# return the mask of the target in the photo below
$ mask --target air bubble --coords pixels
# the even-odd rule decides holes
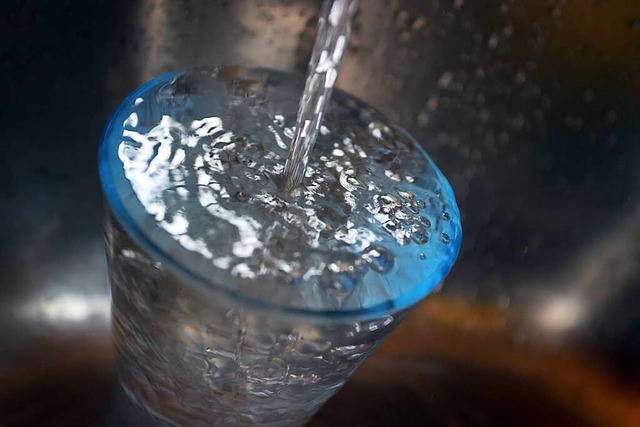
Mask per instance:
[[[427,243],[429,239],[429,235],[427,231],[427,230],[420,226],[414,226],[416,225],[412,226],[412,233],[411,237],[414,242],[420,245]]]
[[[451,221],[451,216],[448,212],[444,211],[443,213],[442,211],[441,218],[445,221]]]
[[[424,225],[427,229],[431,227],[431,221],[427,218],[423,216],[419,216],[418,219],[419,222]]]
[[[398,194],[405,200],[409,201],[413,201],[415,199],[415,195],[412,193],[406,191],[398,190],[397,189]]]
[[[427,257],[426,256],[424,253],[419,253],[418,256],[419,259],[422,260],[426,260]]]
[[[263,172],[258,174],[254,178],[258,183],[259,184],[263,186],[266,186],[269,181],[269,177],[267,173]]]
[[[386,273],[390,271],[393,267],[394,263],[394,256],[389,250],[382,246],[377,245],[375,246],[371,246],[364,251],[362,257],[366,260],[373,270],[380,273]]]
[[[278,125],[280,127],[284,127],[285,123],[285,119],[283,115],[275,115],[273,120],[274,124]]]
[[[346,180],[350,184],[357,187],[363,187],[362,183],[352,176],[348,176]]]
[[[390,133],[391,133],[389,127],[380,122],[373,122],[369,124],[368,128],[370,132],[375,138],[379,139],[383,138],[383,135],[386,136]]]
[[[256,167],[257,163],[247,158],[243,158],[241,161],[244,166],[251,169]]]
[[[408,214],[402,211],[399,211],[395,212],[395,218],[401,221],[406,221],[410,218]]]
[[[383,226],[384,230],[391,234],[395,233],[398,229],[398,225],[396,222],[392,221],[388,221],[383,224]]]
[[[402,202],[396,197],[390,194],[388,194],[380,196],[380,201],[381,201],[388,205],[392,205],[397,208],[399,208],[403,206]]]
[[[400,175],[390,170],[386,170],[385,173],[386,176],[390,179],[394,181],[399,182],[401,181],[401,179]]]
[[[440,237],[440,241],[444,244],[449,244],[451,239],[449,235],[445,233],[441,233]]]

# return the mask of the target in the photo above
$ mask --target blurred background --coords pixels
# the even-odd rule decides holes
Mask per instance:
[[[313,422],[320,426],[383,425],[448,426],[639,426],[640,417],[640,6],[636,0],[362,0],[348,51],[341,66],[338,86],[378,108],[416,136],[453,184],[462,211],[465,239],[459,260],[441,290],[421,304]],[[65,0],[4,1],[0,17],[0,72],[3,98],[0,113],[0,426],[56,426],[101,425],[111,407],[114,382],[109,325],[109,300],[102,236],[102,198],[97,176],[97,145],[110,113],[125,95],[145,81],[164,72],[200,65],[225,64],[260,65],[304,73],[313,43],[320,0],[99,0],[88,2]]]

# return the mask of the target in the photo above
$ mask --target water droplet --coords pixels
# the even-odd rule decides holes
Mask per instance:
[[[346,180],[350,184],[357,187],[363,187],[362,183],[352,176],[348,176]]]
[[[393,207],[399,208],[403,205],[398,198],[393,195],[389,194],[384,195],[380,196],[380,201],[385,204],[395,206]]]
[[[444,244],[449,244],[450,242],[450,237],[449,235],[445,233],[441,233],[440,237],[440,241]]]
[[[396,219],[400,220],[401,221],[406,221],[409,219],[409,215],[406,213],[402,211],[396,211],[395,214]]]
[[[428,229],[431,227],[431,221],[427,218],[423,216],[419,216],[417,220],[421,223]]]
[[[246,193],[242,191],[238,191],[235,195],[236,200],[243,202],[247,201],[249,198],[249,197]]]
[[[418,244],[423,244],[427,243],[429,239],[429,235],[427,231],[421,226],[414,226],[416,225],[412,226],[412,240]]]
[[[355,191],[359,188],[364,188],[363,184],[355,177],[355,170],[346,170],[341,173],[339,180],[341,184],[346,190],[351,191]]]
[[[137,260],[141,257],[139,253],[135,251],[127,249],[124,249],[120,252],[122,256],[128,259]]]
[[[269,181],[269,177],[267,173],[265,172],[263,172],[256,175],[255,174],[255,179],[260,185],[265,186]]]
[[[273,122],[280,127],[284,127],[285,123],[285,119],[283,115],[275,115],[274,118]]]
[[[409,201],[413,201],[415,199],[415,195],[413,193],[405,191],[399,190],[397,190],[398,194],[405,200]]]
[[[241,163],[245,166],[250,169],[255,167],[257,164],[249,159],[243,158],[241,159]]]
[[[414,203],[410,203],[405,206],[406,210],[407,210],[413,214],[416,215],[420,213],[420,210],[418,206]]]
[[[401,181],[401,179],[400,175],[390,170],[386,170],[385,173],[386,176],[390,179],[394,181],[399,182]]]
[[[384,230],[392,234],[398,229],[398,225],[396,222],[392,221],[388,221],[383,224],[383,226]]]
[[[444,211],[441,215],[441,218],[446,221],[450,221],[451,220],[451,216],[448,212]]]
[[[422,260],[426,260],[427,257],[426,256],[424,253],[419,253],[418,256],[419,259]]]
[[[394,256],[389,250],[382,246],[377,245],[368,247],[363,253],[362,257],[366,260],[373,270],[380,273],[384,273],[389,272],[392,268],[394,264]]]
[[[383,135],[387,136],[390,134],[390,130],[387,126],[380,122],[373,122],[369,124],[368,128],[370,132],[375,138],[380,139],[384,136]]]

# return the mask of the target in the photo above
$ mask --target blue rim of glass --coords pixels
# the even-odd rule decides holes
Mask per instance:
[[[116,147],[109,143],[109,136],[116,127],[120,128],[125,118],[123,114],[139,96],[160,83],[170,81],[188,71],[175,71],[155,78],[141,85],[122,101],[111,116],[102,135],[98,157],[100,179],[105,197],[113,215],[126,232],[149,256],[162,263],[169,271],[189,284],[193,284],[205,292],[214,294],[218,292],[244,305],[261,309],[274,310],[293,315],[332,319],[368,319],[398,312],[413,306],[429,295],[444,279],[451,269],[457,258],[462,240],[462,228],[459,222],[456,233],[451,238],[449,245],[451,254],[427,280],[395,298],[366,308],[341,310],[321,310],[288,306],[248,296],[238,291],[219,285],[176,261],[164,250],[156,245],[139,226],[128,211],[119,196],[114,179],[112,165],[120,163]],[[418,150],[428,161],[441,182],[444,195],[459,217],[459,213],[453,190],[446,178],[428,155],[423,147],[403,128],[395,125],[395,130],[400,132],[415,145]],[[367,104],[351,95],[337,89],[333,92],[346,96],[372,111],[378,112]],[[254,68],[253,71],[266,71],[289,74],[283,71],[264,68]]]

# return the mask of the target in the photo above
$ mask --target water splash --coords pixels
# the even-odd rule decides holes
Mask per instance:
[[[339,91],[335,93],[307,165],[303,184],[291,192],[283,192],[283,165],[288,153],[286,143],[295,130],[297,96],[305,81],[287,74],[262,71],[253,72],[230,69],[213,70],[203,69],[179,75],[149,88],[122,115],[123,130],[113,135],[115,163],[120,165],[122,200],[152,241],[181,264],[216,283],[254,298],[269,298],[281,305],[317,309],[344,309],[368,307],[398,297],[421,285],[427,291],[450,265],[460,239],[459,216],[446,181],[408,137],[379,114]]]

